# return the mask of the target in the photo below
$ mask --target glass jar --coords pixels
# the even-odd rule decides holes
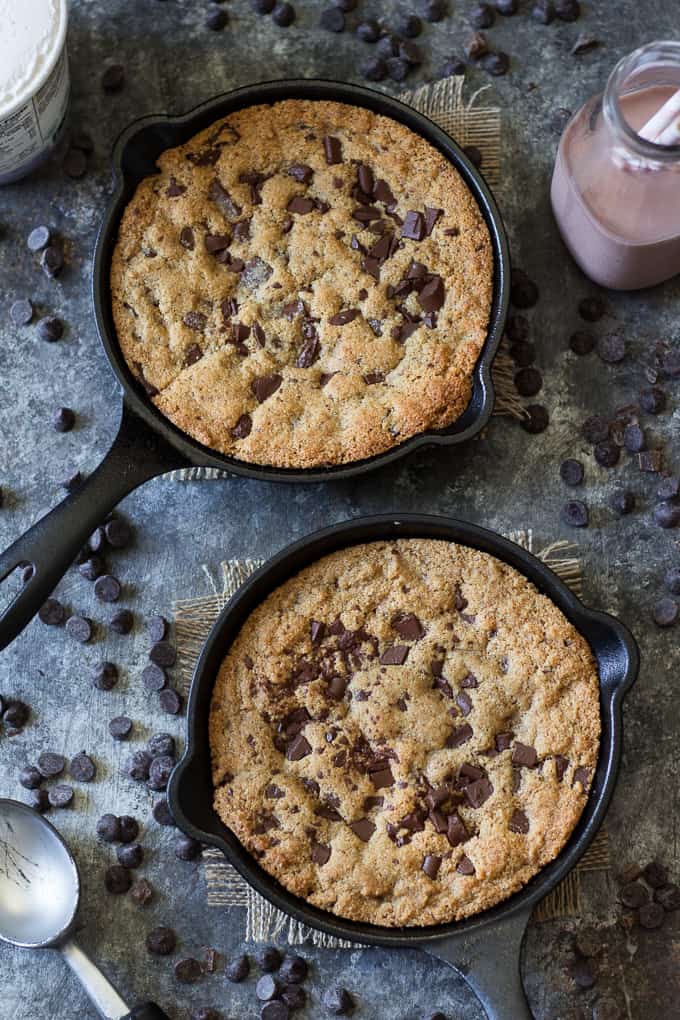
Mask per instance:
[[[551,205],[564,241],[578,265],[597,284],[619,290],[646,288],[680,273],[680,144],[660,145],[641,137],[638,132],[680,87],[680,42],[655,42],[638,49],[618,63],[611,74],[604,93],[590,99],[569,121],[561,138],[551,185]]]

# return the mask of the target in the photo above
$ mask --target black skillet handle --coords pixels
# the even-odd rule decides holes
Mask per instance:
[[[533,1020],[523,988],[520,972],[520,956],[523,939],[531,910],[523,910],[514,913],[509,917],[479,931],[455,936],[450,939],[423,944],[422,948],[431,955],[449,964],[462,976],[483,1005],[489,1020]]]
[[[155,1004],[150,1002],[139,1005],[136,1007],[125,1017],[121,1020],[170,1020],[170,1017],[159,1007]]]
[[[13,600],[0,615],[0,651],[10,644],[21,632],[47,599],[91,534],[123,497],[147,480],[179,467],[186,466],[186,460],[124,404],[118,435],[102,462],[80,487],[12,544],[0,557],[0,584],[18,567],[33,565],[33,574]]]

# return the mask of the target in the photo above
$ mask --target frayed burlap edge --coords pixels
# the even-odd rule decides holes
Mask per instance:
[[[277,938],[294,945],[309,941],[316,945],[337,948],[350,948],[355,944],[335,939],[301,924],[275,908],[251,888],[217,849],[208,849],[202,854],[203,875],[205,880],[207,905],[211,907],[242,907],[246,909],[245,936],[247,941],[262,942]],[[241,561],[226,561],[221,564],[222,577],[217,579],[204,567],[212,593],[202,597],[175,601],[173,607],[175,619],[180,683],[188,690],[196,661],[211,627],[218,615],[241,584],[260,566],[262,561],[248,559]],[[602,829],[585,855],[559,886],[540,903],[534,913],[534,918],[540,921],[578,915],[580,911],[580,877],[583,872],[609,869],[609,853],[607,833]],[[582,590],[582,575],[581,562],[573,545],[565,541],[557,541],[542,549],[537,555],[580,597]],[[531,552],[534,545],[533,532],[529,530],[511,533],[508,537]]]

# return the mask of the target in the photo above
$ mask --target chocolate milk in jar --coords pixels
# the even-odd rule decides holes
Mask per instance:
[[[563,238],[576,262],[595,283],[618,290],[646,288],[680,273],[680,42],[655,42],[639,49],[615,66],[604,93],[589,100],[570,120],[560,142],[551,188],[552,208]]]

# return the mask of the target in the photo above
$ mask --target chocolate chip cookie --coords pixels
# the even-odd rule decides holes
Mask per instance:
[[[353,547],[325,557],[276,589],[248,618],[221,665],[215,686],[209,722],[216,811],[266,870],[295,895],[342,917],[388,926],[431,925],[469,916],[509,897],[561,851],[582,812],[597,761],[600,730],[598,672],[589,646],[556,606],[514,569],[481,551],[442,541],[407,539]]]
[[[250,463],[299,468],[346,463],[380,453],[421,431],[455,422],[469,402],[474,365],[486,337],[492,291],[493,265],[489,234],[476,201],[454,167],[426,141],[396,121],[360,108],[332,102],[292,100],[240,110],[158,158],[159,173],[142,181],[122,217],[111,272],[113,314],[120,345],[128,365],[158,409],[183,431],[215,450]]]

